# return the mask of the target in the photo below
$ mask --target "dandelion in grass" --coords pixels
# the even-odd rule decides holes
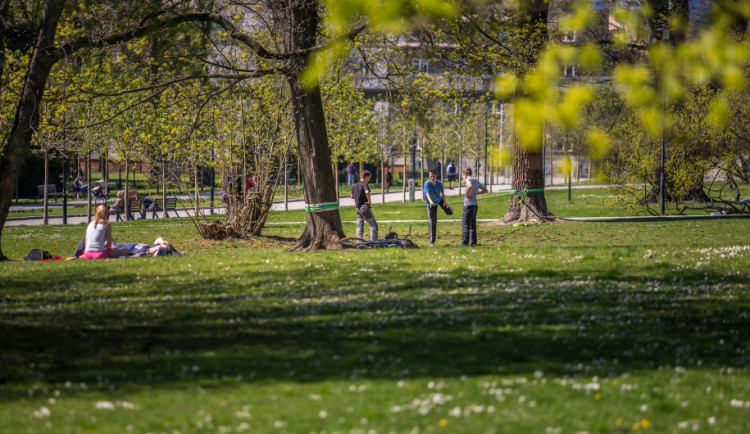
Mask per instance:
[[[115,408],[115,404],[109,401],[100,401],[95,403],[95,408],[101,410],[114,410]]]
[[[51,414],[50,410],[47,407],[43,406],[33,412],[33,414],[35,418],[42,418],[49,417]]]

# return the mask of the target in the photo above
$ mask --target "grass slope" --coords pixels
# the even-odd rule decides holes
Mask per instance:
[[[281,249],[304,229],[301,225],[271,226],[260,239],[222,243],[198,240],[189,223],[178,219],[115,224],[115,237],[145,241],[162,234],[190,253],[189,257],[0,264],[0,422],[3,432],[490,432],[693,432],[741,433],[750,431],[750,293],[750,235],[746,220],[606,223],[570,223],[524,227],[480,227],[480,247],[469,249],[457,247],[460,223],[440,222],[438,249],[285,254]],[[19,258],[32,246],[65,253],[76,245],[84,226],[70,227],[7,227],[3,234],[5,252]],[[382,221],[388,208],[419,217],[424,206],[394,204],[374,210]],[[479,209],[498,215],[504,203],[485,198]],[[426,246],[427,225],[413,224],[415,241]],[[406,222],[393,225],[403,234]]]

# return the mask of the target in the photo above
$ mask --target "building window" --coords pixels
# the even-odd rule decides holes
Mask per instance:
[[[416,73],[425,73],[429,72],[429,64],[428,60],[421,58],[415,58],[417,59],[413,59],[412,64],[413,68]]]

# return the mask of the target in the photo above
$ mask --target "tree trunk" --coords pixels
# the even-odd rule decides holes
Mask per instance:
[[[168,215],[167,214],[166,204],[167,194],[167,160],[163,158],[162,161],[162,218],[166,219]],[[175,213],[176,215],[176,210]]]
[[[199,184],[199,169],[196,157],[194,156],[193,160],[194,178],[194,214],[196,217],[199,216],[200,199]],[[245,184],[246,186],[245,178],[243,178],[241,184],[242,191],[245,191]]]
[[[93,177],[92,179],[91,162],[91,152],[89,151],[86,158],[86,169],[88,190],[87,199],[87,223],[91,223],[92,211],[92,197],[91,193],[93,185],[92,183]]]
[[[59,19],[65,3],[63,0],[48,0],[44,5],[42,13],[41,23],[38,30],[34,49],[32,53],[24,83],[16,110],[13,126],[7,136],[7,140],[3,155],[0,159],[0,241],[2,230],[7,219],[14,191],[25,160],[29,152],[29,145],[33,131],[38,123],[38,111],[39,103],[42,99],[50,71],[57,59],[45,50],[53,45]],[[7,260],[0,246],[0,260]]]
[[[124,211],[124,221],[129,221],[129,216],[130,212],[129,207],[129,162],[126,156],[125,160],[125,181],[124,190],[125,190],[123,207]]]
[[[289,85],[294,112],[295,130],[298,144],[299,166],[299,176],[303,183],[303,195],[306,204],[338,203],[334,175],[331,166],[331,152],[328,141],[323,106],[317,82],[312,88],[303,88],[300,78],[305,66],[305,59],[293,58],[287,62],[286,78]],[[284,19],[285,47],[288,51],[304,50],[315,46],[319,22],[318,3],[313,0],[299,0],[277,10],[279,17]],[[340,240],[344,235],[338,207],[317,212],[306,212],[306,228],[295,244],[290,247],[287,251],[309,251],[321,249],[341,249]]]
[[[544,192],[544,163],[541,149],[536,149],[532,146],[525,146],[519,142],[518,132],[514,129],[513,136],[512,189],[518,192],[526,191],[525,204],[515,196],[511,197],[509,210],[500,221],[505,224],[526,223],[535,220],[553,221],[557,219],[547,208]]]
[[[43,225],[48,225],[49,211],[48,195],[49,193],[48,189],[49,175],[49,150],[45,148],[44,161],[44,174],[43,197]]]
[[[295,128],[298,144],[299,155],[308,157],[300,159],[299,174],[303,184],[303,196],[306,204],[320,204],[337,202],[334,174],[330,166],[331,154],[328,141],[322,102],[318,88],[306,91],[302,88],[298,77],[289,77],[289,81],[295,113]],[[340,240],[344,235],[338,207],[330,210],[319,212],[306,212],[306,227],[302,235],[289,251],[308,251],[322,249],[341,249]]]

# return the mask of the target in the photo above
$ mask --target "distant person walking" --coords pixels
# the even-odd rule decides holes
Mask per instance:
[[[425,183],[423,189],[423,196],[426,203],[429,221],[430,237],[430,246],[434,247],[436,239],[437,219],[437,209],[445,204],[445,197],[442,182],[437,179],[437,172],[434,170],[429,170],[429,178]]]
[[[370,190],[368,185],[371,175],[369,171],[363,170],[361,180],[354,185],[351,196],[355,202],[357,223],[356,236],[362,239],[364,227],[364,222],[366,222],[370,228],[371,236],[372,240],[378,240],[378,226],[371,209],[371,199]]]
[[[346,172],[348,176],[348,185],[353,185],[358,182],[356,181],[358,172],[356,167],[354,163],[350,162],[346,169]]]
[[[466,168],[463,172],[466,182],[466,191],[464,197],[464,204],[462,222],[462,246],[472,246],[477,244],[477,227],[476,223],[478,208],[477,195],[487,193],[488,191],[485,186],[475,178],[472,177],[472,172],[471,168]]]
[[[442,173],[442,165],[439,159],[435,165],[434,170],[436,174],[436,179],[439,181],[441,181]]]
[[[385,184],[384,182],[385,193],[389,193],[389,190],[393,182],[393,176],[392,172],[388,169],[390,168],[386,166],[384,169],[385,173]]]
[[[457,167],[455,166],[453,161],[451,160],[449,164],[446,169],[448,181],[449,183],[449,188],[452,189],[454,188],[454,183],[457,179]]]

